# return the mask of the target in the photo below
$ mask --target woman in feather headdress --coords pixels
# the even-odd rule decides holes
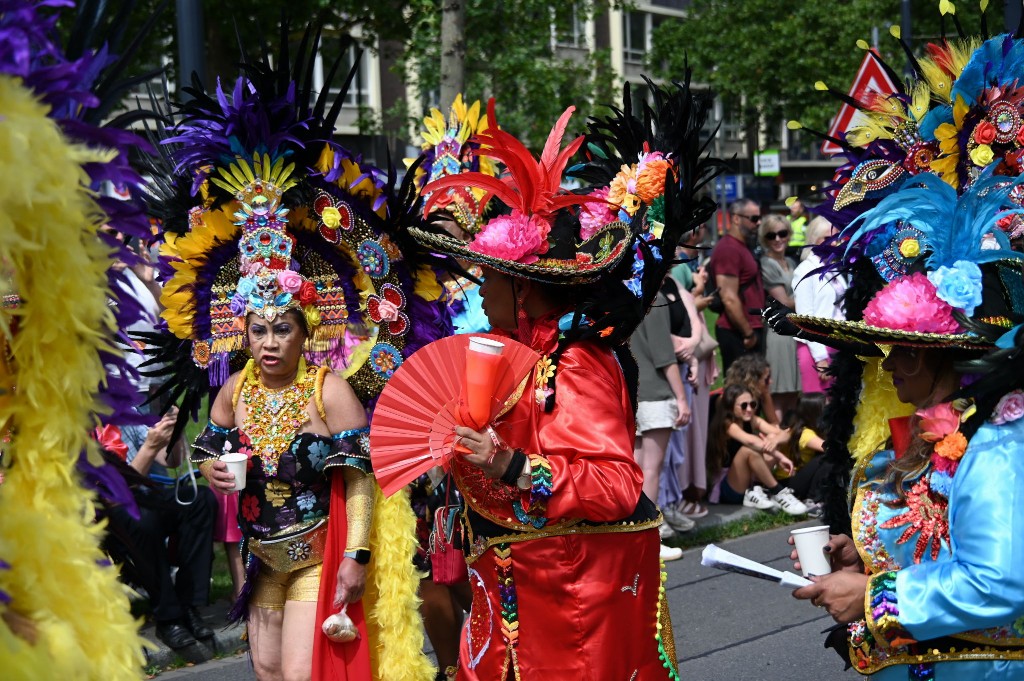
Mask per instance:
[[[492,193],[503,208],[467,244],[439,230],[413,229],[413,236],[429,248],[484,267],[483,307],[496,333],[510,336],[542,355],[529,383],[507,412],[482,432],[460,427],[455,432],[471,454],[455,457],[452,472],[466,502],[464,519],[473,605],[460,653],[457,679],[607,678],[678,679],[673,634],[661,585],[658,526],[662,519],[654,502],[642,494],[642,474],[633,457],[636,365],[625,344],[655,298],[680,235],[701,223],[713,210],[713,204],[694,196],[716,165],[700,159],[699,129],[706,116],[705,102],[685,85],[653,90],[657,105],[644,111],[647,124],[627,113],[606,122],[593,121],[588,148],[596,162],[573,169],[594,185],[587,192],[570,193],[559,188],[566,164],[584,142],[582,137],[560,145],[573,109],[566,110],[551,132],[539,160],[496,123],[493,100],[488,108],[488,128],[480,137],[482,152],[505,165],[509,173],[500,179],[469,172],[426,185],[433,198],[452,186],[470,187]],[[651,170],[642,183],[631,182],[645,158]],[[608,194],[613,184],[619,194],[613,203]]]
[[[329,87],[311,91],[320,27],[308,27],[294,56],[285,24],[278,56],[243,64],[243,73],[228,92],[188,88],[191,98],[161,137],[164,153],[153,163],[172,165],[156,171],[154,213],[165,217],[169,232],[161,254],[167,281],[163,296],[168,332],[148,339],[154,358],[171,376],[162,389],[193,413],[204,395],[211,396],[210,422],[196,441],[193,458],[213,486],[226,495],[237,493],[247,581],[230,616],[247,619],[255,670],[259,678],[429,681],[434,672],[423,654],[422,630],[416,609],[415,520],[406,493],[383,500],[373,477],[368,452],[367,421],[378,393],[403,360],[420,346],[451,332],[439,285],[432,271],[415,263],[416,244],[397,241],[404,223],[421,219],[410,173],[399,188],[394,170],[378,170],[332,141],[345,88],[328,110]],[[246,465],[245,484],[239,484],[220,456],[242,454]]]
[[[844,232],[850,249],[861,249],[872,268],[855,271],[855,285],[874,289],[859,321],[789,315],[810,339],[841,344],[866,359],[863,390],[850,451],[855,456],[852,478],[852,533],[833,535],[829,548],[834,572],[793,593],[825,609],[837,622],[835,644],[859,672],[884,678],[1011,679],[1024,674],[1024,538],[1024,375],[1021,371],[1024,312],[1024,256],[1013,251],[997,221],[1023,212],[1009,195],[1022,183],[989,174],[978,176],[962,196],[936,175],[922,174],[860,217]]]

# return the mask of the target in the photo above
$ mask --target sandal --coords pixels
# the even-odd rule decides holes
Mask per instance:
[[[683,515],[692,519],[701,518],[707,516],[709,512],[708,509],[697,502],[687,501],[680,506],[680,511]]]

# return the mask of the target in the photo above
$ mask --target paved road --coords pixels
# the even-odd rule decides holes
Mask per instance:
[[[683,680],[720,681],[818,681],[860,678],[853,672],[842,673],[842,664],[834,652],[822,649],[822,632],[832,621],[807,603],[793,600],[787,591],[768,582],[700,567],[700,548],[687,551],[683,560],[668,564],[669,578],[667,588],[680,658],[680,675]],[[725,542],[720,545],[734,552],[779,568],[788,568],[788,548],[785,542],[789,527]],[[253,678],[247,656],[243,655],[161,674],[160,681],[249,681]]]

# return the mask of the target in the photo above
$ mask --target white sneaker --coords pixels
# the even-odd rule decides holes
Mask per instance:
[[[776,494],[772,496],[772,500],[779,505],[784,512],[790,515],[796,516],[806,514],[808,510],[807,506],[793,495],[793,491],[789,488],[784,488]]]
[[[668,524],[663,522],[659,527],[659,534],[661,540],[670,539],[675,537],[675,532]]]
[[[770,499],[761,486],[754,486],[745,492],[743,500],[743,506],[760,510],[769,511],[775,511],[781,506]]]
[[[674,507],[664,507],[662,511],[665,523],[674,530],[680,532],[687,532],[693,530],[696,524],[694,520],[682,514],[678,508]]]
[[[682,558],[683,552],[681,548],[669,547],[663,544],[660,547],[660,559],[665,562],[677,560]]]

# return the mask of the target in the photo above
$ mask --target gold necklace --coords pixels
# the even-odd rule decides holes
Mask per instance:
[[[315,392],[317,367],[308,367],[301,358],[295,380],[288,386],[278,389],[271,389],[264,386],[260,378],[260,371],[251,359],[247,364],[244,374],[244,384],[241,392],[246,406],[246,414],[242,427],[251,442],[254,454],[261,458],[266,476],[276,476],[280,457],[291,443],[299,429],[310,420],[306,407]]]

